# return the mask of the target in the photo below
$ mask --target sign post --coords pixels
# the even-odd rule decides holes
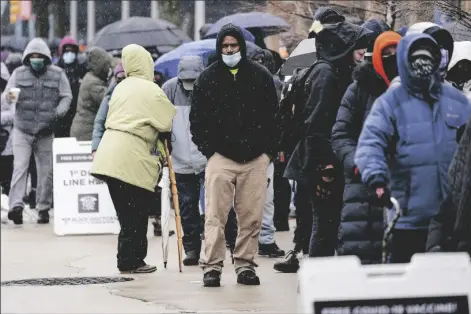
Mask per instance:
[[[90,171],[93,159],[91,153],[91,142],[79,142],[74,138],[59,138],[54,140],[53,145],[54,210],[54,230],[57,235],[102,234],[118,234],[120,229],[116,214],[106,183],[91,176]]]
[[[362,265],[356,256],[341,256],[325,258],[316,258],[303,261],[299,272],[300,306],[298,313],[331,314],[471,314],[471,308],[470,298],[471,292],[471,265],[470,256],[465,253],[434,253],[432,254],[418,254],[414,255],[410,264]]]

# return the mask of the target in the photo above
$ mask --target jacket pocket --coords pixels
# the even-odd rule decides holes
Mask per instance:
[[[408,206],[410,198],[411,190],[411,173],[409,172],[406,174],[404,174],[404,179],[398,180],[394,180],[391,187],[392,197],[396,198],[401,208],[403,215],[406,216],[409,214]]]
[[[56,106],[59,99],[59,83],[57,82],[53,82],[47,81],[43,83],[43,95],[46,100],[52,100],[53,102],[53,106]]]

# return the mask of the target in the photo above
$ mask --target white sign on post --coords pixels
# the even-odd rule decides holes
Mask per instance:
[[[300,303],[299,313],[332,314],[471,314],[471,265],[470,256],[465,253],[435,253],[431,254],[415,254],[410,264],[366,265],[361,265],[359,259],[355,256],[346,256],[308,259],[302,262],[299,273]]]
[[[54,140],[53,146],[54,222],[54,232],[59,235],[102,234],[118,234],[120,229],[116,214],[106,183],[91,176],[90,171],[93,159],[91,153],[91,141],[79,142],[74,138],[59,138]]]

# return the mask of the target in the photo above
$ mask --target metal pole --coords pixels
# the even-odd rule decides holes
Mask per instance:
[[[95,2],[94,0],[91,0],[87,1],[87,45],[89,45],[92,41],[95,35]]]
[[[77,23],[78,7],[77,0],[71,0],[70,3],[70,35],[75,39],[77,39]]]
[[[154,19],[158,19],[159,17],[159,5],[157,0],[151,0],[151,18]]]
[[[32,40],[35,36],[36,38],[36,26],[35,28],[36,20],[36,15],[31,15],[30,20],[29,18],[28,24],[29,40]]]
[[[203,0],[195,0],[195,15],[194,22],[195,20],[194,26],[195,24],[194,31],[194,39],[196,40],[200,40],[200,35],[199,31],[201,27],[205,24],[205,1]]]
[[[128,19],[130,16],[130,4],[128,0],[122,0],[121,3],[121,19],[124,20]]]

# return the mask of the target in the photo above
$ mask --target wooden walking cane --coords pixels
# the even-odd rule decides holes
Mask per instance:
[[[175,209],[175,217],[176,225],[177,239],[178,255],[179,267],[179,271],[182,272],[182,253],[183,249],[182,236],[182,229],[180,212],[179,205],[178,196],[178,192],[176,184],[175,172],[174,172],[169,151],[168,146],[167,140],[165,140],[165,151],[169,170],[171,186],[172,196]]]

